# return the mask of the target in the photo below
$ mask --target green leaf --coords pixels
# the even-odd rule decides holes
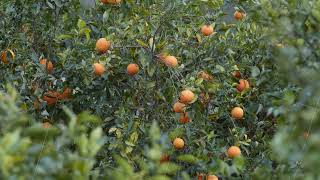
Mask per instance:
[[[182,154],[184,155],[179,155],[176,159],[180,161],[182,161],[188,163],[193,164],[197,163],[198,159],[194,156],[190,154]]]
[[[173,175],[182,168],[174,163],[170,162],[166,162],[161,164],[160,165],[157,170],[157,173],[162,174],[169,174]]]

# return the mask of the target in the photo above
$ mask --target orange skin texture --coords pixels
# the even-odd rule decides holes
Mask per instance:
[[[227,151],[227,153],[228,157],[233,158],[234,158],[241,155],[241,151],[239,147],[235,146],[231,146]]]
[[[218,180],[218,177],[214,175],[208,175],[206,179],[207,180]]]
[[[139,66],[137,64],[133,63],[132,63],[128,65],[127,68],[127,73],[132,76],[136,75],[139,71]]]
[[[101,38],[97,40],[96,45],[96,50],[98,53],[102,53],[102,54],[107,52],[109,49],[111,45],[111,42],[105,39],[105,38]]]
[[[241,78],[241,74],[240,71],[235,71],[231,74],[236,78]]]
[[[95,75],[100,76],[105,72],[105,68],[104,65],[103,65],[99,63],[94,63],[93,65],[94,73]]]
[[[48,122],[44,122],[42,125],[43,128],[49,128],[53,125],[52,124]]]
[[[181,92],[180,95],[180,102],[185,103],[183,104],[187,104],[191,102],[191,100],[192,102],[195,96],[193,92],[189,90],[185,90]]]
[[[175,138],[173,142],[173,145],[175,149],[183,149],[184,147],[184,140],[180,138]]]
[[[176,102],[173,106],[173,111],[176,113],[180,113],[184,112],[184,109],[186,105],[182,103],[178,102]]]
[[[178,62],[175,56],[166,56],[164,60],[164,63],[169,67],[177,67],[178,66]]]
[[[60,93],[54,91],[50,91],[46,93],[45,94],[42,99],[47,102],[47,105],[50,106],[56,104],[59,98],[58,98],[60,95]]]
[[[160,164],[164,163],[169,161],[169,157],[170,158],[168,154],[165,153],[164,155],[163,153],[160,159]]]
[[[198,180],[202,180],[203,176],[205,175],[202,174],[198,174],[197,177]]]
[[[120,4],[121,2],[121,0],[99,0],[104,4]]]
[[[38,62],[45,67],[46,67],[48,73],[52,73],[53,69],[53,65],[51,61],[48,61],[48,63],[47,63],[47,59],[42,59]]]
[[[243,118],[244,114],[244,113],[243,109],[239,107],[236,107],[232,109],[231,114],[232,118],[237,119],[238,119],[238,120]]]
[[[239,92],[241,92],[250,88],[250,85],[248,81],[244,79],[240,79],[239,82],[239,83],[236,88]]]
[[[180,113],[180,120],[179,118],[180,123],[185,124],[189,122],[189,120],[188,113],[186,112],[184,113]]]
[[[201,28],[201,32],[204,36],[208,36],[212,34],[213,34],[214,30],[213,26],[211,25],[203,25]]]
[[[239,21],[242,20],[243,16],[243,14],[239,11],[235,11],[234,16],[235,19]]]

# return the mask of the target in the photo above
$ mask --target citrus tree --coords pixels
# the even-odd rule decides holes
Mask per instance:
[[[24,157],[12,158],[11,149],[3,151],[0,176],[12,178],[27,177],[47,178],[120,179],[187,179],[192,178],[205,179],[247,179],[286,178],[295,172],[294,178],[302,177],[302,170],[307,170],[318,162],[303,165],[301,157],[308,159],[318,156],[311,153],[309,157],[303,155],[313,151],[317,143],[316,135],[312,146],[303,145],[303,151],[299,148],[311,131],[311,123],[306,123],[319,113],[314,107],[316,98],[306,98],[312,96],[317,97],[316,70],[318,66],[317,38],[318,2],[314,1],[216,0],[177,0],[173,1],[153,0],[138,1],[100,0],[65,0],[27,1],[5,0],[0,3],[0,33],[1,63],[0,90],[5,101],[1,101],[1,137],[4,144],[9,137],[15,137],[13,144],[24,144],[19,154]],[[306,119],[298,125],[300,115]],[[278,131],[277,124],[283,124]],[[291,112],[294,107],[297,114]],[[294,159],[290,154],[294,150]],[[43,155],[47,148],[48,153]]]

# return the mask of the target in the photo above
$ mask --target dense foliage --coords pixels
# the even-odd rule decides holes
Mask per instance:
[[[125,1],[65,0],[1,0],[0,5],[0,50],[1,54],[0,73],[0,179],[182,179],[209,178],[211,174],[223,179],[318,179],[320,175],[316,169],[319,165],[319,123],[320,81],[319,42],[320,0],[314,0],[163,0]],[[184,108],[180,114],[174,105],[179,101]],[[111,46],[102,51],[105,42],[104,37]],[[242,155],[236,154],[239,148]]]

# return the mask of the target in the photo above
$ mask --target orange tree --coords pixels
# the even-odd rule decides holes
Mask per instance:
[[[95,156],[96,163],[92,170],[102,177],[106,176],[117,179],[131,178],[135,179],[158,178],[166,179],[170,178],[183,179],[205,176],[210,174],[225,178],[249,179],[256,168],[262,165],[272,168],[273,161],[270,155],[269,142],[273,136],[275,128],[275,117],[279,115],[279,110],[272,107],[271,99],[281,95],[281,87],[278,81],[278,76],[272,53],[274,45],[269,43],[253,9],[258,3],[254,1],[201,0],[171,1],[152,0],[140,1],[105,1],[81,0],[15,1],[4,0],[0,4],[1,21],[0,46],[2,50],[1,77],[1,91],[5,91],[4,85],[10,83],[19,91],[21,110],[26,112],[36,122],[49,123],[59,127],[69,123],[68,116],[63,107],[67,107],[77,114],[85,110],[102,119],[103,138],[104,144]],[[67,150],[79,150],[70,145]],[[172,108],[180,100],[180,107]],[[35,171],[34,176],[42,173]],[[92,128],[89,122],[86,128]]]

